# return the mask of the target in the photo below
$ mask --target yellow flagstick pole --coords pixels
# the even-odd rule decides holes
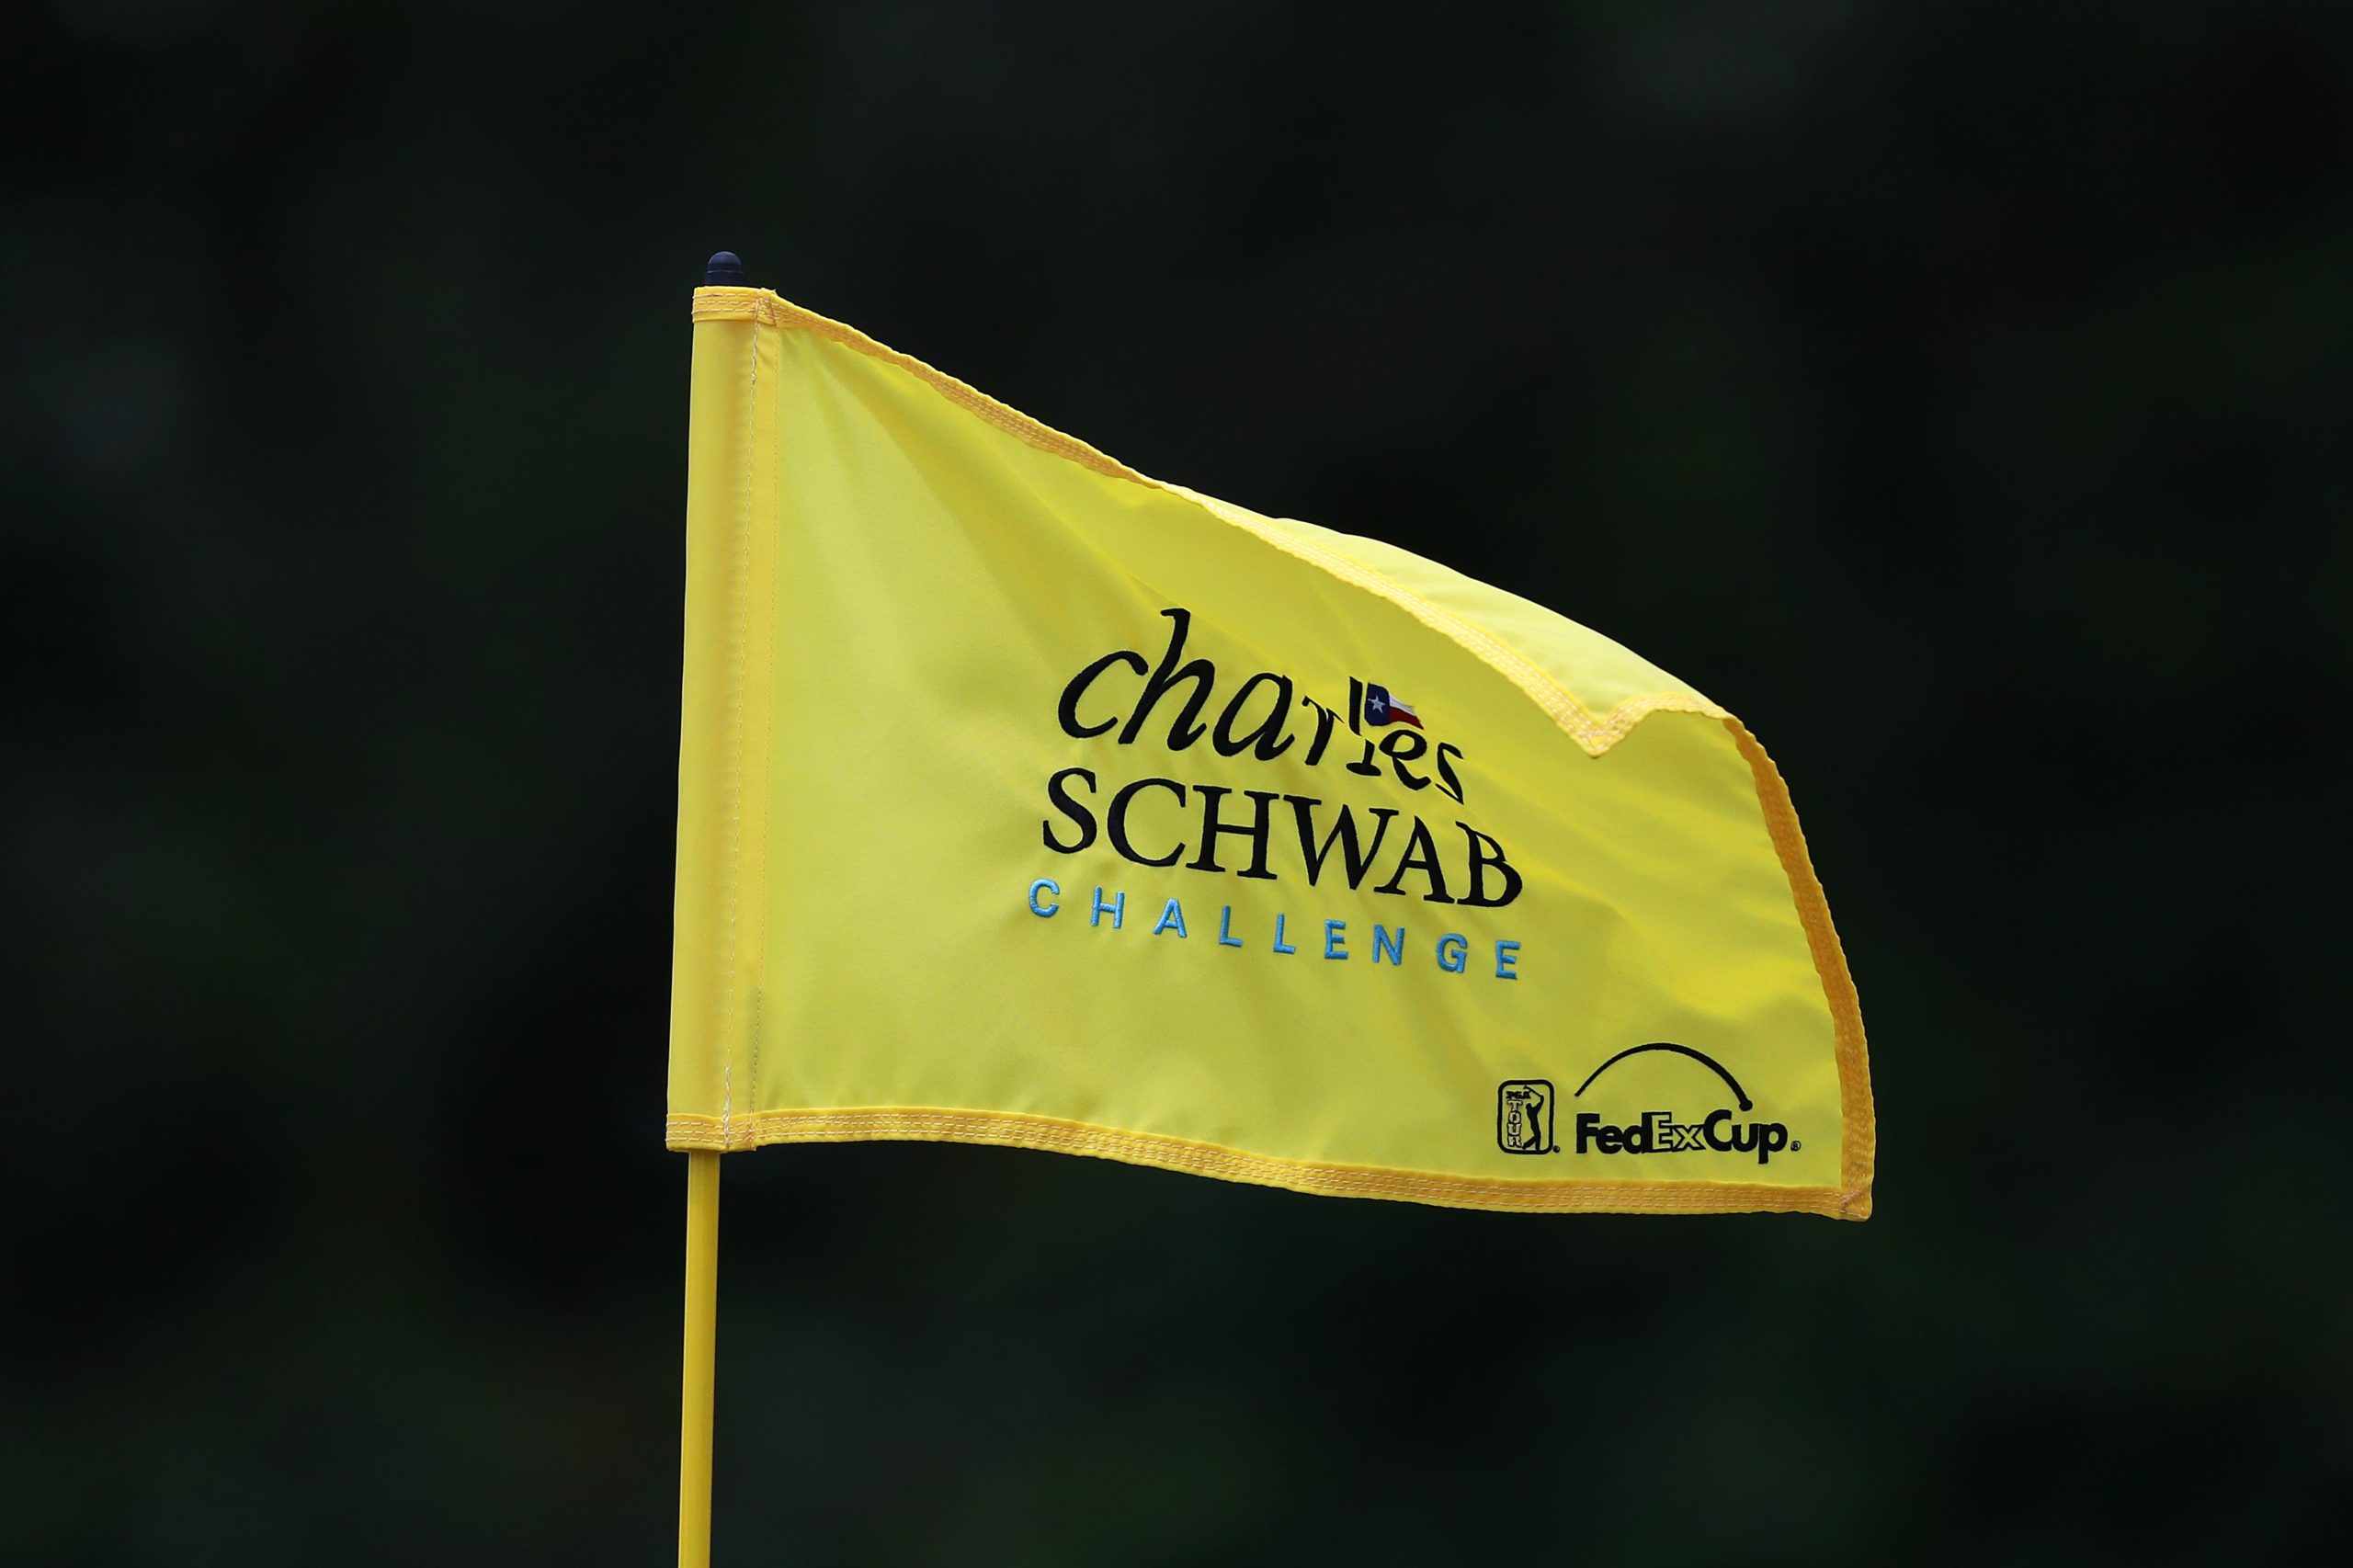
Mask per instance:
[[[678,1568],[709,1568],[711,1511],[720,1152],[689,1150],[683,1336],[678,1531]],[[698,325],[689,449],[689,604],[712,591],[698,536],[707,536],[712,518],[696,517],[698,507],[725,505],[713,498],[734,493],[731,466],[745,457],[721,432],[735,433],[738,368]],[[712,803],[704,791],[688,792],[688,781],[711,762],[697,751],[709,744],[708,715],[697,706],[710,685],[709,659],[716,655],[708,632],[700,636],[689,616],[681,748],[679,956],[680,973],[699,973],[717,948],[699,896],[689,898],[689,839],[708,830]],[[742,261],[732,252],[719,252],[707,264],[704,286],[743,286]],[[680,994],[706,995],[699,979]]]
[[[710,1533],[718,1230],[721,1154],[711,1151],[688,1152],[688,1210],[679,1495],[679,1568],[709,1568]]]

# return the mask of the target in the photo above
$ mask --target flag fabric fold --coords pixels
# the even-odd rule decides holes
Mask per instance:
[[[1256,513],[1145,476],[844,326],[755,289],[697,291],[668,1143],[686,1150],[864,1139],[941,1139],[1085,1153],[1304,1191],[1521,1210],[1870,1212],[1875,1132],[1856,992],[1784,786],[1761,747],[1722,707],[1617,644],[1533,604],[1380,542]]]

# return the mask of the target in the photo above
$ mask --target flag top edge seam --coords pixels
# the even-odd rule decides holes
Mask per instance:
[[[1545,671],[1484,628],[1336,551],[1270,529],[1247,511],[1172,483],[1156,480],[922,361],[873,339],[855,327],[799,306],[766,289],[725,286],[695,290],[691,314],[694,321],[738,320],[809,333],[903,369],[968,412],[1034,448],[1094,472],[1188,500],[1220,520],[1331,575],[1398,606],[1502,675],[1539,706],[1589,757],[1599,758],[1652,712],[1682,712],[1721,721],[1733,718],[1728,710],[1693,691],[1663,691],[1628,698],[1599,716]]]

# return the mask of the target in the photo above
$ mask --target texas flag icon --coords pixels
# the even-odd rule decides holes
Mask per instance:
[[[1401,723],[1421,728],[1417,715],[1411,706],[1393,696],[1385,687],[1367,682],[1365,690],[1364,713],[1366,723],[1373,728],[1395,723]]]

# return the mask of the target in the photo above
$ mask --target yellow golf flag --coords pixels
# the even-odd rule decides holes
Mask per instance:
[[[1383,543],[1256,514],[1145,476],[844,326],[755,289],[696,292],[680,813],[667,1142],[679,1150],[735,1150],[788,1142],[929,1138],[1064,1151],[1314,1192],[1515,1210],[1802,1210],[1858,1220],[1870,1213],[1874,1129],[1859,1003],[1783,783],[1756,741],[1722,708],[1625,649],[1547,610]]]

